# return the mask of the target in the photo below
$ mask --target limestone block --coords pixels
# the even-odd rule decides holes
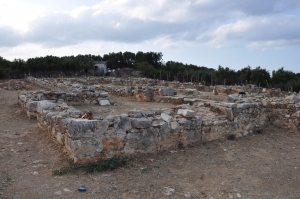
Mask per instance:
[[[27,110],[30,112],[36,112],[37,111],[38,101],[29,101],[26,105]]]
[[[151,127],[160,127],[164,125],[165,123],[166,125],[166,122],[159,120],[153,120],[151,125],[153,126]]]
[[[232,94],[227,96],[227,101],[233,103],[237,101],[238,99],[239,101],[239,95],[237,94]]]
[[[73,107],[69,107],[69,109],[67,109],[67,113],[72,117],[77,118],[81,115],[81,111]]]
[[[202,124],[202,117],[200,116],[195,116],[195,125],[197,126],[201,126]]]
[[[19,95],[19,100],[22,102],[26,102],[26,95]]]
[[[62,118],[61,116],[57,115],[56,122],[56,130],[62,133],[65,133],[67,130],[70,119],[68,118]]]
[[[184,129],[191,130],[189,129],[194,129],[193,125],[191,121],[184,118],[181,118],[178,122],[183,128]]]
[[[147,151],[144,152],[155,152],[156,150],[156,143],[160,140],[159,135],[158,129],[153,128],[143,129],[139,142],[142,144],[138,145],[143,149]]]
[[[56,122],[56,118],[57,114],[56,112],[51,112],[46,115],[46,120],[48,125],[54,124]]]
[[[46,100],[46,99],[43,93],[39,93],[38,95],[37,93],[37,98],[40,102],[42,100]]]
[[[103,140],[103,149],[106,150],[120,149],[123,148],[124,144],[124,142],[115,137],[109,137],[104,139]]]
[[[202,135],[201,131],[197,130],[190,130],[188,131],[187,131],[184,133],[185,137],[185,142],[187,143],[184,143],[185,145],[190,144],[192,144],[196,142],[201,140]]]
[[[171,122],[170,125],[171,129],[178,132],[179,130],[180,132],[180,125],[176,122]]]
[[[69,120],[69,123],[67,127],[67,132],[70,137],[74,139],[85,138],[101,137],[107,130],[108,128],[109,122],[106,120],[93,120],[77,119],[73,119],[73,118]]]
[[[161,96],[174,96],[174,91],[175,93],[174,88],[168,87],[164,87],[166,88],[160,88],[160,90],[159,91]]]
[[[96,97],[98,97],[100,94],[101,93],[97,90],[95,90],[94,95]]]
[[[202,129],[202,140],[203,142],[207,142],[219,139],[224,138],[231,132],[230,126],[227,125],[223,126],[215,125],[217,126],[211,125],[213,126],[203,126]]]
[[[57,106],[61,108],[63,110],[69,108],[69,107],[66,103],[62,102],[58,103],[57,102]]]
[[[132,129],[126,136],[126,141],[124,149],[125,154],[131,154],[135,152],[147,153],[148,152],[154,152],[157,150],[156,146],[158,141],[160,140],[159,131],[157,128],[149,128],[147,129],[139,130],[139,131]]]
[[[151,123],[152,121],[146,118],[133,118],[131,121],[133,127],[140,129],[143,129],[151,127]]]
[[[228,103],[222,102],[221,101],[220,106],[223,106],[229,108],[236,108],[237,106],[237,104],[235,103]]]
[[[115,117],[114,122],[114,127],[116,130],[116,134],[119,139],[122,140],[124,139],[126,135],[126,131],[130,130],[132,128],[131,123],[127,114],[123,114],[119,116],[117,116]]]
[[[181,115],[185,117],[195,117],[195,112],[193,110],[185,109],[178,109],[178,110],[177,114]]]
[[[290,100],[300,100],[300,95],[294,93],[291,95],[286,97],[285,99]]]
[[[171,116],[165,113],[161,113],[161,119],[165,121],[166,122],[171,122],[172,118]]]
[[[41,100],[43,101],[38,101],[37,104],[37,112],[41,114],[43,110],[53,110],[56,106],[56,104],[46,100]]]
[[[102,106],[105,106],[110,105],[110,102],[107,100],[99,100],[99,104]]]
[[[104,93],[100,93],[100,97],[103,98],[108,98],[108,93],[106,92],[102,92]]]
[[[253,107],[253,104],[247,103],[243,103],[241,104],[237,104],[237,108],[240,109],[238,108],[245,110],[243,109],[247,109]]]
[[[163,138],[167,138],[170,132],[173,131],[170,127],[169,123],[163,122],[161,122],[160,125],[159,131],[162,137]],[[180,126],[178,128],[180,131]]]
[[[124,153],[127,154],[133,154],[136,150],[138,148],[139,144],[138,140],[140,140],[141,135],[137,130],[131,129],[129,133],[127,133],[126,138],[126,142],[124,148]]]

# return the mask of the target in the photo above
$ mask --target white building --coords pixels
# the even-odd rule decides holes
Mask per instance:
[[[94,72],[100,74],[104,74],[102,73],[106,74],[108,72],[107,69],[107,61],[95,61],[94,64]]]

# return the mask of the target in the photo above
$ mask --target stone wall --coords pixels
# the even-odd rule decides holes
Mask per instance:
[[[139,153],[154,153],[162,150],[186,146],[199,142],[207,142],[219,139],[224,139],[230,135],[240,137],[262,132],[267,127],[271,125],[296,131],[300,131],[300,97],[297,93],[284,98],[273,97],[269,94],[251,95],[254,97],[238,98],[232,103],[190,98],[193,102],[193,106],[181,105],[171,109],[155,109],[147,111],[132,111],[119,115],[111,115],[104,118],[94,118],[90,120],[82,118],[83,113],[71,106],[69,102],[92,103],[99,103],[100,99],[107,98],[107,93],[125,97],[132,100],[165,102],[182,103],[187,100],[183,97],[175,95],[177,91],[182,88],[187,95],[193,95],[197,90],[193,88],[179,87],[175,89],[170,87],[139,85],[129,87],[98,84],[92,85],[85,85],[84,80],[80,80],[75,83],[71,81],[58,81],[56,82],[35,79],[31,80],[50,88],[54,86],[61,87],[71,87],[66,91],[51,91],[19,92],[19,102],[30,118],[37,118],[39,127],[50,134],[58,143],[62,145],[71,158],[78,162],[91,161],[95,159],[108,158],[115,155],[124,156]],[[139,83],[147,80],[139,79]]]
[[[137,153],[152,153],[167,149],[190,145],[197,142],[207,142],[219,139],[223,139],[230,135],[234,135],[240,137],[260,132],[270,125],[287,128],[297,131],[300,131],[300,104],[299,100],[280,100],[276,98],[259,100],[253,103],[222,103],[205,100],[197,102],[196,107],[182,106],[178,106],[177,108],[161,110],[157,109],[146,111],[130,111],[126,114],[116,115],[110,115],[103,119],[94,119],[90,120],[81,118],[82,112],[63,102],[44,100],[43,96],[38,93],[23,93],[21,92],[19,96],[19,102],[30,118],[37,118],[39,127],[50,134],[55,140],[65,148],[71,158],[77,161],[90,161],[95,159],[111,157],[115,155],[125,156]],[[189,110],[192,108],[197,111]]]
[[[96,159],[107,158],[117,155],[124,156],[137,153],[152,153],[166,149],[175,148],[179,146],[186,146],[201,141],[201,131],[202,117],[196,116],[193,110],[174,109],[139,111],[131,111],[126,114],[116,115],[110,115],[103,119],[92,119],[90,120],[81,118],[82,112],[70,106],[63,102],[57,102],[41,99],[40,101],[32,99],[32,95],[19,94],[19,103],[31,118],[37,118],[39,127],[50,134],[58,143],[64,147],[70,158],[80,162],[91,161]]]
[[[184,96],[175,96],[176,92],[174,88],[169,87],[155,86],[142,85],[136,84],[136,86],[115,86],[107,84],[96,84],[88,86],[86,80],[79,79],[74,83],[75,80],[71,79],[53,79],[49,78],[45,79],[41,79],[30,77],[27,80],[36,84],[51,91],[44,92],[45,99],[54,100],[63,98],[63,100],[67,100],[69,102],[87,103],[91,103],[96,104],[99,99],[99,95],[104,92],[106,92],[113,96],[125,97],[132,101],[153,102],[168,103],[181,104],[184,100]],[[99,79],[107,83],[109,82],[104,78],[97,78]],[[97,83],[92,78],[91,82]],[[64,92],[58,91],[56,90],[64,90]],[[109,80],[113,80],[112,78]]]
[[[300,100],[287,100],[275,98],[270,98],[268,99],[256,100],[256,102],[248,103],[247,102],[241,103],[228,103],[208,101],[198,102],[203,104],[203,106],[208,108],[212,115],[206,117],[201,114],[203,118],[202,131],[202,140],[203,142],[226,138],[228,135],[233,134],[237,137],[246,136],[250,134],[262,132],[267,126],[273,125],[279,128],[286,128],[295,131],[300,131]]]

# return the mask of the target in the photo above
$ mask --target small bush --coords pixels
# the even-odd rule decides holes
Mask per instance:
[[[232,141],[236,139],[236,135],[234,134],[229,134],[227,137],[228,140],[232,140]]]
[[[254,132],[257,134],[260,134],[264,131],[262,129],[258,129]]]

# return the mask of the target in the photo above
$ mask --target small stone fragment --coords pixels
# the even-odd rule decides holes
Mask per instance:
[[[62,192],[60,191],[58,191],[53,194],[54,196],[58,196],[62,195]]]
[[[164,189],[163,194],[168,196],[173,194],[175,191],[175,189],[168,187],[164,187]]]

